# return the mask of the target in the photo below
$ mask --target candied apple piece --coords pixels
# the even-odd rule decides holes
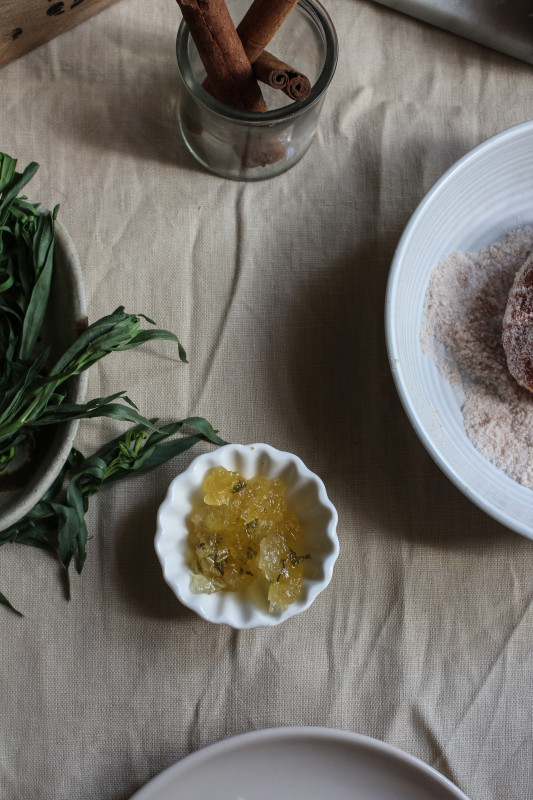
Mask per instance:
[[[287,508],[284,486],[280,479],[269,480],[262,477],[255,477],[248,481],[242,496],[242,516],[247,521],[256,518],[263,520],[280,521],[285,513]]]
[[[256,576],[257,570],[255,563],[257,551],[251,544],[243,522],[236,518],[225,519],[222,509],[209,507],[205,516],[198,514],[191,515],[191,527],[189,540],[194,552],[193,567],[195,572],[199,573],[209,580],[215,589],[225,589],[231,591],[236,591],[250,584]]]
[[[245,484],[242,478],[238,473],[226,470],[225,468],[218,466],[212,469],[206,476],[203,483],[204,501],[207,505],[228,505],[233,495],[243,488]]]
[[[303,573],[304,569],[303,562],[307,556],[298,556],[284,538],[276,534],[272,534],[261,540],[258,564],[259,568],[270,583],[268,598],[270,605],[270,611],[274,611],[277,605],[283,611],[300,595],[303,585]]]

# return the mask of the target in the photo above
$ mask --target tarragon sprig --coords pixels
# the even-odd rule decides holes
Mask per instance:
[[[55,362],[51,364],[51,351],[41,339],[52,283],[57,205],[52,212],[43,211],[20,193],[39,168],[35,161],[18,173],[16,160],[0,152],[0,470],[16,458],[22,448],[31,453],[40,431],[47,427],[76,419],[88,419],[102,416],[135,424],[134,428],[113,440],[87,459],[73,448],[62,472],[46,494],[25,518],[0,534],[0,545],[11,542],[42,548],[56,554],[67,575],[72,560],[80,573],[85,560],[87,532],[84,516],[88,508],[89,498],[104,485],[138,471],[153,467],[186,450],[202,440],[217,444],[223,443],[208,421],[200,417],[193,417],[159,427],[156,420],[145,418],[123,391],[80,404],[70,403],[68,396],[68,381],[110,353],[128,350],[153,340],[168,340],[176,342],[180,361],[187,362],[185,350],[175,333],[162,329],[142,327],[143,321],[155,325],[147,315],[126,313],[122,306],[87,327]],[[194,433],[176,438],[184,425],[192,426]],[[18,613],[6,596],[0,593],[0,603]],[[61,488],[68,477],[70,481],[64,494]]]
[[[86,555],[87,529],[85,519],[89,506],[89,499],[105,485],[125,478],[131,475],[154,468],[191,448],[200,441],[205,441],[218,445],[225,444],[207,420],[199,417],[192,417],[157,427],[157,419],[150,420],[148,425],[140,424],[111,440],[90,457],[86,458],[77,450],[73,448],[61,474],[43,498],[22,520],[0,534],[0,546],[7,543],[20,543],[44,549],[56,555],[65,571],[69,597],[70,593],[69,567],[73,561],[76,571],[81,574]],[[0,594],[0,603],[21,614],[4,595]],[[184,427],[193,429],[192,433],[178,436]],[[67,478],[69,482],[65,491],[64,485]]]

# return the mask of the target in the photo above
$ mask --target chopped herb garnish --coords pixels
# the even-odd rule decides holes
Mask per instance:
[[[289,556],[280,560],[281,568],[280,572],[277,577],[276,582],[279,582],[282,576],[287,578],[291,576],[290,575],[286,563],[289,562],[290,566],[294,567],[301,563],[306,559],[310,558],[310,554],[299,556],[289,547],[290,552]]]
[[[298,556],[292,551],[291,550],[291,555],[287,558],[289,559],[292,566],[296,566],[305,560],[310,558],[310,554],[306,554],[304,555]]]

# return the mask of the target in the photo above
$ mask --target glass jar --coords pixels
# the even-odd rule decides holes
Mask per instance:
[[[206,73],[186,24],[183,20],[178,31],[176,47],[180,81],[179,124],[183,138],[192,155],[208,170],[222,177],[244,181],[264,180],[283,173],[299,161],[308,149],[314,136],[326,92],[336,68],[338,47],[336,32],[328,15],[318,0],[299,0],[269,44],[267,50],[308,77],[312,87],[309,96],[304,101],[291,101],[286,94],[263,83],[259,83],[269,111],[251,112],[232,108],[216,99],[202,86]],[[239,23],[250,4],[250,0],[229,0],[228,7],[235,24]]]

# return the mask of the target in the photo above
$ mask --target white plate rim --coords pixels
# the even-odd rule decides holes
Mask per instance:
[[[385,296],[385,336],[389,363],[396,389],[405,412],[415,432],[433,460],[451,482],[473,503],[494,519],[509,529],[530,539],[533,538],[532,528],[507,514],[493,505],[489,501],[475,493],[470,485],[459,477],[451,465],[428,435],[416,412],[403,377],[401,366],[401,356],[396,337],[396,312],[394,301],[397,284],[401,277],[402,260],[419,219],[439,194],[447,182],[468,163],[514,139],[525,135],[533,140],[533,120],[527,120],[495,134],[473,148],[455,162],[436,182],[424,196],[410,218],[397,244],[390,267]],[[429,272],[434,265],[428,265]]]
[[[233,735],[194,751],[158,774],[132,796],[130,800],[158,800],[158,791],[172,787],[173,782],[178,782],[182,771],[192,768],[201,768],[212,757],[237,753],[243,747],[250,743],[283,742],[296,738],[318,742],[325,739],[329,743],[336,742],[351,745],[356,749],[370,751],[382,755],[385,760],[416,768],[434,781],[437,786],[450,793],[450,800],[468,800],[467,796],[454,784],[430,765],[396,746],[366,735],[346,730],[319,726],[286,726],[267,728]]]

